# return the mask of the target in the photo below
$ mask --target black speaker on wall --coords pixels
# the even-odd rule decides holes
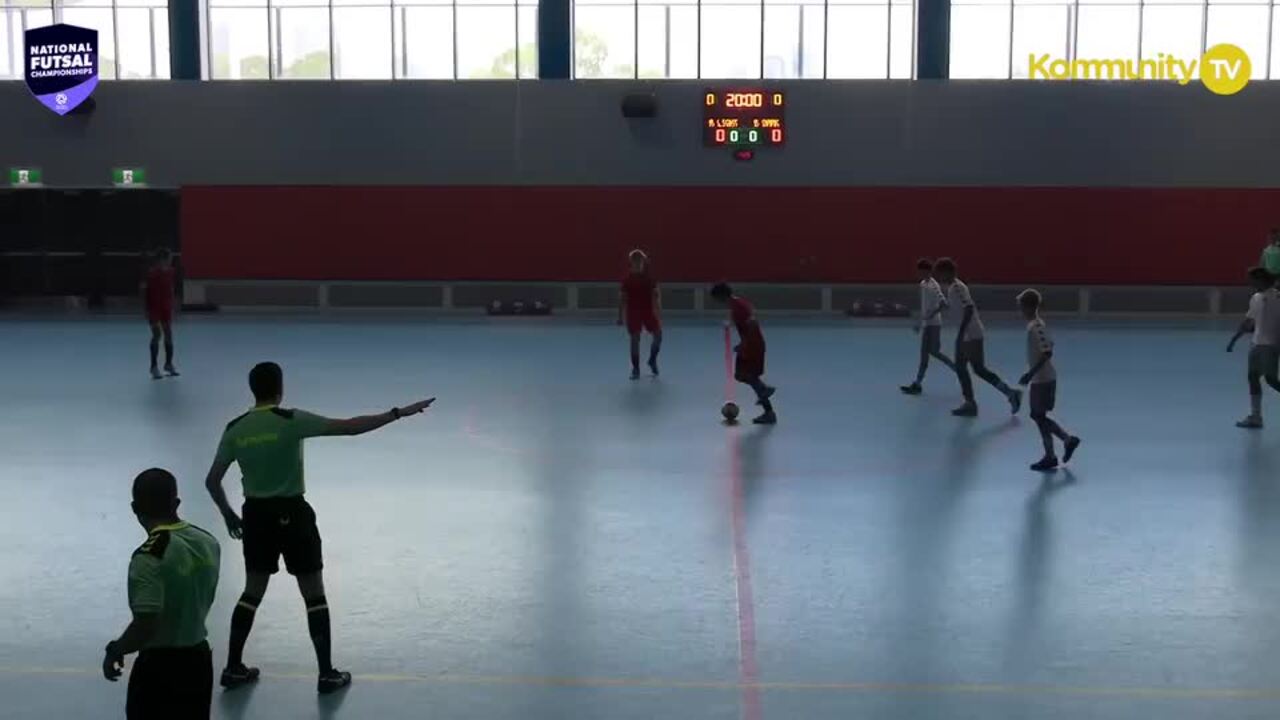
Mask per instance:
[[[652,118],[657,116],[657,105],[656,96],[651,93],[634,93],[624,96],[621,105],[622,115],[627,118]]]

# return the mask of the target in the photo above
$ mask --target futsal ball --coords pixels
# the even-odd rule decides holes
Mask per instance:
[[[739,407],[733,402],[726,402],[722,407],[722,415],[727,422],[735,422],[739,414]]]

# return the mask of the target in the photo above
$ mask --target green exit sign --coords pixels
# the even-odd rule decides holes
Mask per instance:
[[[9,182],[11,186],[18,187],[38,187],[42,186],[42,173],[40,169],[36,168],[10,168],[9,175]]]
[[[112,173],[112,186],[125,188],[134,187],[145,187],[147,183],[147,174],[145,168],[113,168]]]

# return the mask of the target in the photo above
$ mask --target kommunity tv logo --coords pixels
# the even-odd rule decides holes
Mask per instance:
[[[1127,80],[1172,81],[1184,86],[1197,79],[1209,90],[1218,95],[1232,95],[1238,93],[1248,84],[1251,74],[1252,64],[1247,53],[1238,46],[1224,43],[1209,48],[1200,58],[1188,60],[1160,52],[1154,59],[1077,59],[1053,58],[1048,54],[1029,54],[1028,78],[1033,79],[1058,80]]]

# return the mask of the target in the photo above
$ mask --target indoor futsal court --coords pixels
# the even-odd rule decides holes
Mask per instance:
[[[1280,720],[1280,38],[1280,0],[0,0],[0,720]]]
[[[771,372],[780,379],[777,427],[723,426],[716,414],[725,387],[719,322],[672,319],[661,379],[627,382],[617,363],[617,329],[603,319],[416,319],[378,314],[327,319],[263,316],[194,319],[184,324],[182,378],[154,383],[138,372],[135,323],[126,318],[5,320],[0,329],[15,348],[2,361],[6,490],[11,499],[0,545],[0,683],[9,717],[117,718],[121,689],[102,681],[94,664],[102,639],[122,622],[122,569],[140,534],[127,510],[128,482],[143,461],[171,468],[178,477],[184,518],[226,536],[201,483],[222,425],[245,406],[244,368],[267,356],[286,367],[290,401],[319,413],[363,412],[424,392],[440,399],[422,419],[361,438],[312,439],[307,446],[308,489],[325,535],[336,660],[356,675],[345,694],[317,698],[301,602],[285,575],[269,590],[246,654],[265,674],[255,687],[214,694],[214,718],[815,718],[819,717],[966,718],[1271,718],[1280,707],[1274,676],[1277,617],[1274,555],[1278,440],[1232,427],[1240,404],[1239,358],[1222,353],[1226,326],[1199,322],[1057,323],[1065,394],[1060,416],[1089,434],[1071,470],[1043,477],[1026,471],[1036,448],[1033,424],[980,391],[983,415],[960,421],[946,413],[959,399],[954,379],[937,374],[920,398],[903,398],[895,386],[915,341],[905,323],[770,320]],[[226,622],[243,576],[234,542],[225,538],[223,577],[209,620],[211,645],[225,648]],[[990,365],[1013,369],[1021,359],[1020,327],[992,319]],[[94,348],[94,373],[83,372],[85,346]]]

